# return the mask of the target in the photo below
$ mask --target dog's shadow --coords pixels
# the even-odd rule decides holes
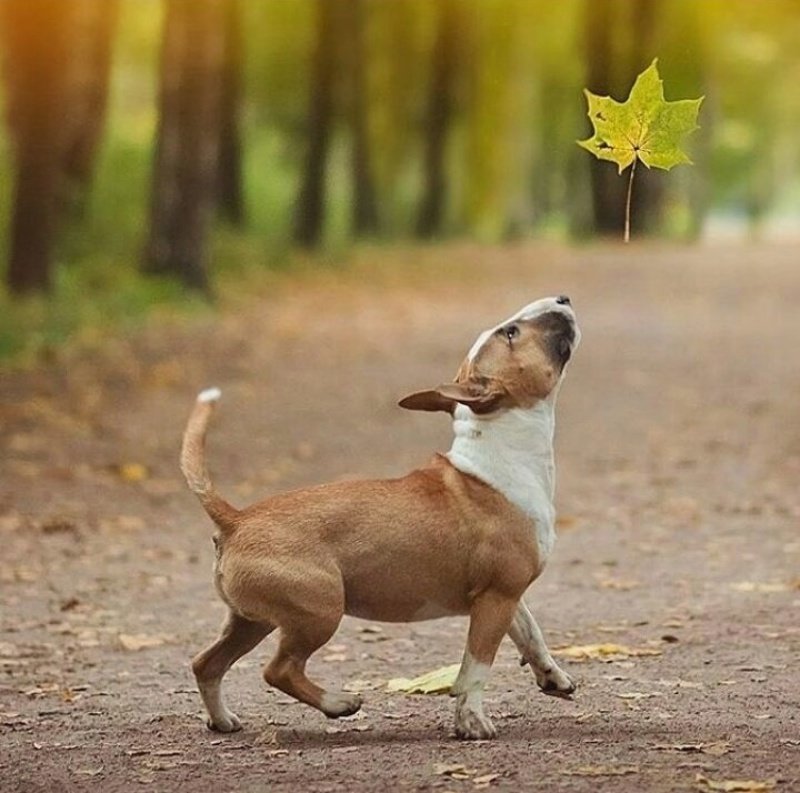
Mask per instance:
[[[260,733],[256,739],[258,743],[269,748],[293,750],[314,749],[343,749],[375,745],[412,744],[455,739],[443,725],[422,724],[418,727],[400,726],[388,726],[361,731],[351,730],[330,734],[319,729],[282,727],[275,730]]]
[[[332,734],[318,728],[308,727],[278,727],[256,732],[246,730],[229,738],[261,746],[266,750],[283,750],[294,751],[312,749],[344,750],[370,746],[431,743],[470,746],[490,745],[498,741],[512,743],[550,740],[553,736],[552,725],[531,716],[530,719],[518,718],[497,724],[499,735],[494,741],[458,741],[451,726],[443,721],[434,723],[428,721],[415,726],[404,724],[383,725],[365,730],[345,730]],[[606,726],[591,728],[584,724],[575,724],[572,736],[570,727],[559,731],[565,740],[598,740],[606,736]],[[653,729],[653,733],[659,736],[665,733],[665,729]]]

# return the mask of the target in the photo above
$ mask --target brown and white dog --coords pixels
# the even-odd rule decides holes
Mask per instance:
[[[543,569],[555,541],[553,436],[555,403],[566,366],[581,337],[568,297],[540,299],[479,336],[460,368],[454,382],[407,396],[399,405],[412,410],[445,411],[452,415],[455,439],[447,455],[435,455],[428,464],[399,479],[338,482],[280,494],[239,511],[216,492],[205,467],[204,442],[209,416],[221,393],[216,388],[201,392],[186,428],[180,463],[188,484],[217,526],[215,585],[230,610],[219,639],[194,659],[193,668],[212,728],[226,733],[240,729],[239,719],[222,703],[220,680],[235,661],[254,648],[276,627],[282,631],[276,655],[263,671],[266,682],[333,718],[354,714],[362,704],[359,695],[325,690],[305,676],[306,660],[333,636],[344,614],[376,621],[409,622],[463,614],[471,618],[460,672],[451,692],[456,698],[455,733],[462,738],[483,739],[495,736],[495,728],[482,710],[483,690],[500,641],[508,633],[544,693],[568,697],[575,689],[572,679],[554,662],[537,624],[521,596]]]

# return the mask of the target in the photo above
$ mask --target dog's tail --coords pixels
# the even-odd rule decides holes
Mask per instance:
[[[184,433],[180,461],[181,469],[189,487],[197,496],[208,514],[224,533],[233,531],[238,511],[218,494],[210,478],[205,462],[205,439],[208,425],[215,403],[221,398],[221,391],[217,388],[209,388],[200,393],[190,416]]]

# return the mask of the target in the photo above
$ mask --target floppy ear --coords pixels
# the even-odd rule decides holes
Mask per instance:
[[[442,411],[450,413],[452,415],[455,405],[454,401],[443,396],[435,389],[416,392],[405,397],[398,402],[399,406],[409,410],[426,411],[431,412]]]
[[[444,384],[433,389],[414,393],[402,399],[398,404],[402,407],[410,410],[435,411],[443,411],[453,414],[456,403],[464,404],[472,409],[475,413],[480,414],[489,412],[495,408],[503,395],[502,391],[488,384],[478,384],[473,382]]]

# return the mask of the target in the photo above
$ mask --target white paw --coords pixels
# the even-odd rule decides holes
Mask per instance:
[[[225,733],[229,733],[238,731],[242,729],[241,723],[238,717],[232,712],[226,710],[213,717],[209,717],[206,722],[207,726],[210,730]]]
[[[362,698],[357,694],[351,694],[340,692],[326,692],[323,696],[321,701],[320,708],[329,718],[336,718],[349,716],[354,714],[361,708],[362,702]]]
[[[482,707],[469,704],[463,695],[458,697],[455,714],[455,728],[456,736],[461,739],[476,740],[493,739],[497,734],[496,729],[490,719],[484,714]]]
[[[543,669],[534,669],[534,673],[536,677],[537,683],[542,692],[548,695],[569,699],[576,688],[574,680],[554,663],[550,667]]]

